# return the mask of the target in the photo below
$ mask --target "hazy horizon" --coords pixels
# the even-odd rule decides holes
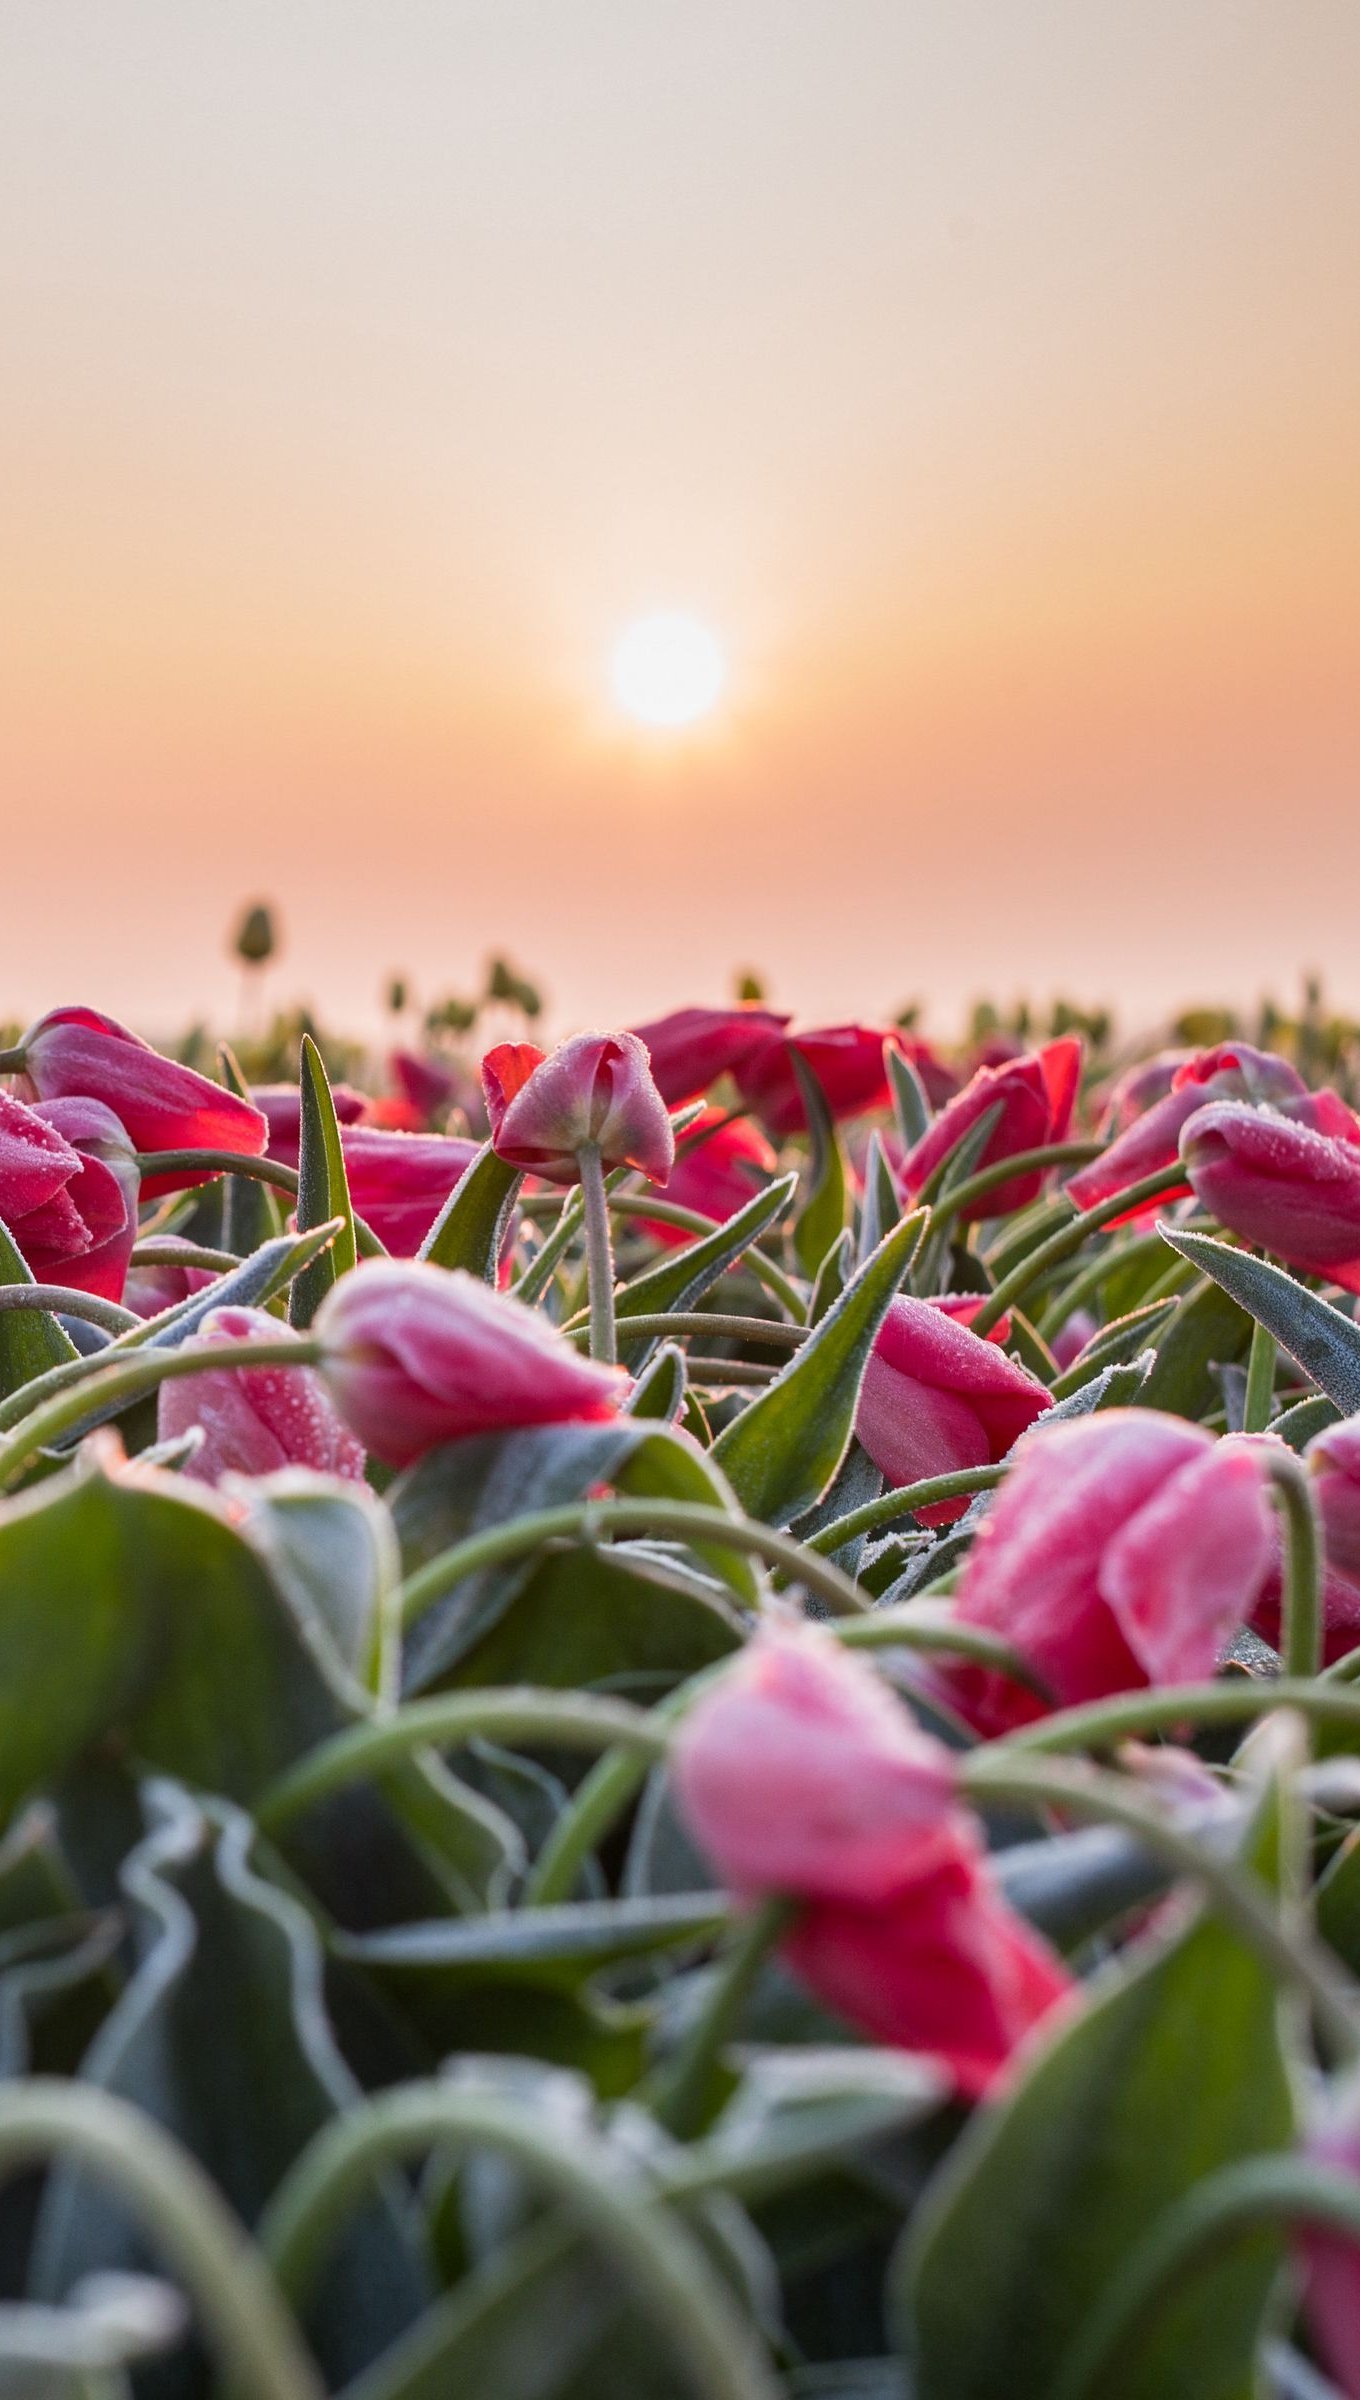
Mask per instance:
[[[11,368],[1,384],[0,795],[10,894],[0,1018],[80,997],[154,1026],[232,1007],[227,927],[243,900],[275,900],[288,938],[277,989],[362,1026],[393,969],[428,993],[467,985],[497,948],[543,979],[559,1024],[627,1019],[728,993],[733,968],[758,966],[778,1002],[812,1018],[881,1012],[916,996],[944,1032],[978,991],[1112,1001],[1132,1025],[1188,1000],[1293,995],[1306,968],[1360,1011],[1360,466],[1360,15],[1329,4],[958,0],[946,13],[908,0],[282,1],[203,12],[162,0],[13,0],[0,27],[0,265]],[[621,629],[652,607],[688,608],[717,633],[730,661],[727,701],[691,735],[645,735],[611,710],[608,656]]]

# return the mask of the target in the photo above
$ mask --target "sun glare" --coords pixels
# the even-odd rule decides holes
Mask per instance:
[[[709,715],[718,702],[726,680],[726,661],[715,635],[702,622],[681,612],[664,612],[638,619],[622,634],[613,652],[612,683],[618,707],[635,722],[653,729],[684,728]]]

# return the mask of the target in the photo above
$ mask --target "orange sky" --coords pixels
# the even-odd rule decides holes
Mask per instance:
[[[869,1012],[924,994],[942,1031],[978,988],[1116,999],[1132,1015],[1190,996],[1250,996],[1312,964],[1360,1008],[1360,12],[1335,0],[272,0],[206,9],[173,0],[10,0],[0,16],[0,827],[8,885],[0,1016],[84,997],[159,1026],[232,1000],[222,932],[240,899],[272,894],[290,936],[281,987],[365,1021],[388,969],[408,968],[426,993],[471,983],[487,950],[504,945],[547,981],[561,1021],[608,1020],[724,993],[733,964],[760,964],[783,1002],[817,1014]],[[730,705],[692,737],[642,737],[610,714],[608,652],[632,616],[665,605],[700,614],[731,650]]]

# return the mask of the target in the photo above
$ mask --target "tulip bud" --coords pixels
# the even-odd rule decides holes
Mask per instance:
[[[121,1120],[135,1151],[210,1148],[251,1157],[263,1154],[268,1130],[261,1111],[197,1072],[163,1056],[114,1020],[88,1008],[70,1007],[48,1013],[23,1039],[25,1096],[44,1101],[81,1097],[101,1101]],[[147,1178],[142,1185],[143,1198],[209,1178],[181,1174]]]
[[[948,1102],[901,1165],[901,1181],[908,1194],[916,1194],[967,1131],[999,1103],[1001,1111],[976,1163],[976,1171],[1029,1149],[1063,1142],[1069,1131],[1080,1079],[1081,1043],[1066,1036],[1041,1049],[998,1066],[981,1068],[959,1094]],[[1041,1188],[1042,1172],[1030,1172],[989,1191],[961,1213],[965,1220],[1002,1216],[1029,1205]]]
[[[891,1302],[863,1377],[854,1426],[861,1445],[891,1484],[904,1486],[919,1480],[999,1461],[1034,1420],[1053,1405],[1046,1387],[992,1341],[975,1335],[954,1307],[901,1295]],[[969,1504],[961,1499],[921,1511],[923,1523],[952,1522]]]
[[[1053,1426],[1028,1436],[977,1536],[954,1599],[957,1616],[1009,1639],[1063,1706],[1210,1674],[1239,1626],[1249,1619],[1275,1553],[1274,1523],[1259,1446],[1249,1441],[1217,1441],[1200,1426],[1153,1410],[1127,1409]],[[999,1733],[1041,1712],[1038,1702],[1008,1678],[961,1665],[937,1671],[953,1703],[979,1729]]]
[[[1217,1101],[1196,1111],[1181,1131],[1180,1153],[1196,1196],[1228,1228],[1307,1272],[1314,1272],[1350,1290],[1360,1290],[1360,1142],[1320,1130],[1274,1111]]]
[[[664,1102],[652,1076],[646,1049],[636,1035],[587,1033],[570,1038],[547,1057],[530,1044],[502,1044],[491,1050],[481,1064],[494,1149],[503,1160],[556,1183],[569,1184],[580,1180],[578,1153],[593,1144],[606,1167],[631,1166],[664,1186],[674,1162],[674,1138]]]
[[[758,1006],[741,1005],[731,1009],[685,1008],[632,1029],[648,1051],[654,1081],[668,1106],[675,1106],[708,1090],[724,1074],[739,1073],[748,1063],[778,1043],[789,1018]]]
[[[994,1886],[976,1820],[959,1802],[953,1754],[917,1725],[877,1676],[816,1627],[783,1626],[763,1630],[682,1721],[671,1760],[676,1798],[692,1832],[728,1887],[746,1899],[780,1895],[803,1903],[782,1945],[786,1960],[822,2000],[876,2039],[938,2056],[965,2094],[981,2093],[1034,2023],[1072,1987],[1057,1959],[1012,1913]]]
[[[370,1261],[340,1279],[323,1302],[311,1329],[327,1352],[320,1370],[342,1416],[371,1452],[393,1466],[406,1466],[435,1446],[469,1435],[557,1422],[609,1420],[627,1388],[623,1375],[586,1360],[541,1316],[461,1270],[451,1273],[418,1262]]]
[[[162,1384],[158,1397],[158,1437],[170,1441],[198,1427],[205,1437],[182,1468],[186,1476],[214,1484],[227,1472],[261,1476],[288,1465],[300,1465],[355,1481],[364,1477],[364,1448],[341,1421],[317,1373],[309,1365],[212,1369]],[[212,1311],[201,1324],[195,1340],[208,1345],[258,1341],[274,1344],[290,1341],[289,1328],[263,1310],[230,1306]]]
[[[1106,1152],[1069,1178],[1065,1190],[1080,1210],[1094,1207],[1147,1176],[1172,1168],[1178,1159],[1183,1128],[1208,1102],[1241,1101],[1249,1111],[1272,1110],[1323,1133],[1360,1141],[1360,1127],[1334,1091],[1311,1092],[1293,1066],[1283,1058],[1234,1041],[1182,1057],[1170,1052],[1131,1071],[1112,1092],[1102,1129],[1115,1135]],[[1179,1194],[1171,1189],[1150,1207],[1160,1209]],[[1180,1197],[1192,1189],[1188,1178]]]

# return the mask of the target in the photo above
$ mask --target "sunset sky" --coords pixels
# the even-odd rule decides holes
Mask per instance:
[[[273,897],[289,938],[276,989],[367,1024],[388,971],[408,969],[425,995],[474,983],[487,951],[503,946],[546,982],[559,1026],[724,997],[734,966],[760,966],[781,1003],[818,1016],[876,1012],[919,994],[942,1033],[978,989],[1115,1000],[1133,1020],[1182,999],[1291,990],[1305,965],[1360,1008],[1360,13],[1351,0],[180,0],[5,0],[0,24],[0,842],[6,890],[0,1017],[88,999],[160,1030],[233,1000],[224,934],[241,901]],[[613,645],[649,611],[682,609],[712,630],[728,661],[718,707],[688,732],[630,726],[610,688]]]

